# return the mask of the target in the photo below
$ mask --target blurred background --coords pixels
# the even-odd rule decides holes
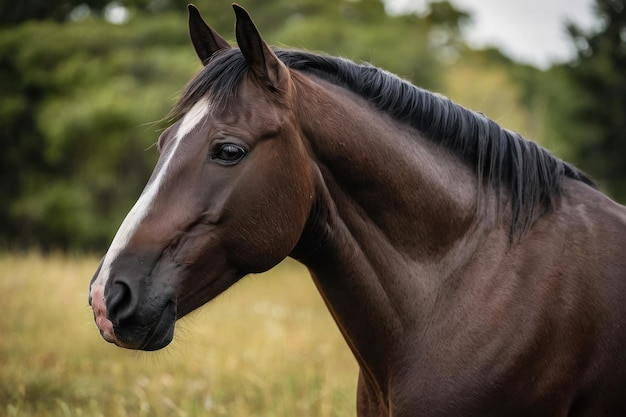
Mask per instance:
[[[88,282],[103,252],[145,184],[158,156],[154,144],[166,124],[163,120],[189,78],[201,68],[187,35],[186,0],[0,0],[0,306],[0,416],[253,415],[353,416],[357,368],[304,269],[289,261],[261,277],[251,277],[183,323],[173,346],[158,354],[132,354],[103,343],[96,330],[86,298]],[[458,0],[433,2],[412,0],[241,0],[270,44],[317,51],[375,64],[486,115],[508,128],[516,130],[589,173],[615,200],[626,203],[626,0]],[[195,0],[207,23],[232,41],[234,17],[229,0]]]

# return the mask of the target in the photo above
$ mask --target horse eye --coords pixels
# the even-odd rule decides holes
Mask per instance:
[[[230,143],[226,143],[219,146],[213,154],[211,159],[226,165],[230,165],[238,163],[246,154],[245,149],[238,145]]]

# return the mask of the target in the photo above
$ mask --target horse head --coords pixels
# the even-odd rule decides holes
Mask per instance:
[[[278,263],[290,254],[299,240],[312,207],[314,193],[313,170],[291,110],[292,84],[289,71],[266,44],[246,11],[235,4],[237,50],[204,23],[195,7],[190,6],[189,30],[194,48],[205,66],[194,82],[203,84],[204,94],[184,96],[178,106],[182,117],[160,135],[158,146],[160,155],[153,173],[141,195],[123,222],[91,283],[90,300],[98,327],[106,340],[127,348],[153,350],[166,346],[172,339],[176,320],[212,299],[248,273],[265,271]],[[235,88],[220,95],[214,92],[225,87],[215,85],[224,74],[214,63],[237,54],[243,54],[247,66]]]

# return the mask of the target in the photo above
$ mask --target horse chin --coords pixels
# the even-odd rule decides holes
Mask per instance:
[[[161,349],[165,347],[173,340],[176,320],[176,306],[174,302],[168,302],[163,309],[157,319],[149,330],[145,331],[145,327],[141,326],[125,327],[123,328],[113,325],[113,328],[116,340],[112,341],[117,345],[124,348],[147,351],[153,351]]]
[[[168,303],[154,326],[138,349],[148,351],[158,350],[165,347],[173,340],[176,318],[176,307],[174,303]]]

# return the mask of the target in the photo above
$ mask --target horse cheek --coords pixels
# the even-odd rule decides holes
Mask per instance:
[[[254,181],[250,181],[246,190],[239,195],[238,201],[233,205],[240,209],[236,226],[232,228],[235,232],[228,237],[228,248],[243,271],[255,273],[263,272],[271,268],[288,256],[299,239],[308,215],[310,199],[306,177],[293,170],[279,170],[273,169],[266,171],[266,175],[256,175]]]

